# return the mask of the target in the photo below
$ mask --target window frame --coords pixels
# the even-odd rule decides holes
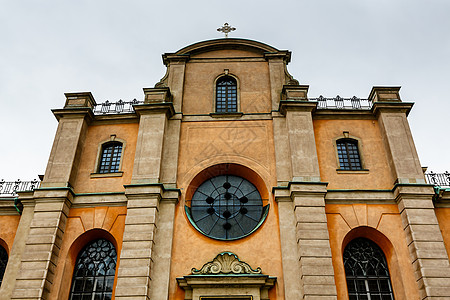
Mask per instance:
[[[126,148],[126,144],[125,140],[116,137],[116,135],[111,135],[110,139],[106,140],[103,141],[98,144],[97,155],[95,163],[94,170],[91,174],[91,178],[112,177],[121,177],[123,174],[122,168],[123,164],[125,150]],[[104,147],[110,143],[120,143],[122,144],[122,148],[121,152],[119,165],[118,170],[119,171],[115,172],[100,173],[101,159],[102,159]]]
[[[240,83],[238,77],[228,72],[228,70],[225,70],[225,72],[216,77],[214,81],[213,106],[212,110],[214,114],[240,114],[241,111],[240,106]],[[236,111],[217,111],[217,88],[219,80],[220,80],[225,77],[230,77],[234,79],[236,83]]]
[[[336,171],[339,173],[367,173],[369,170],[366,168],[363,154],[363,145],[361,139],[357,137],[349,135],[348,132],[344,132],[344,135],[342,136],[337,137],[333,139],[333,146],[335,151],[336,161],[337,166]],[[356,142],[357,149],[359,157],[359,160],[361,167],[360,169],[343,169],[340,163],[339,157],[338,142],[341,140],[352,140]]]
[[[367,296],[367,300],[371,298],[372,294],[369,287],[369,281],[376,281],[379,288],[379,280],[387,280],[388,291],[376,293],[373,294],[378,294],[386,296],[386,294],[390,294],[392,300],[394,300],[395,296],[392,279],[391,278],[391,272],[389,267],[389,263],[385,253],[379,245],[375,242],[365,237],[355,237],[346,245],[342,253],[343,264],[346,286],[347,290],[347,294],[350,299],[350,291],[348,285],[348,280],[353,280],[354,284],[354,290],[351,291],[352,295],[359,299],[358,295],[363,295]],[[364,241],[370,245],[374,251],[381,255],[382,262],[388,275],[361,275],[347,274],[345,264],[346,260],[345,256],[347,252],[352,243],[358,242],[358,240]],[[358,281],[364,281],[365,291],[358,291]]]

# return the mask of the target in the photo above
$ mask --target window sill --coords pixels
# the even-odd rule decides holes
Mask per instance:
[[[221,118],[234,117],[238,118],[243,116],[243,113],[241,112],[216,112],[214,113],[210,113],[209,115],[214,118]]]
[[[118,171],[120,172],[106,173],[91,173],[90,176],[92,178],[100,178],[117,177],[122,177],[123,175],[123,171]]]
[[[352,170],[336,169],[337,173],[340,174],[368,174],[369,172],[369,170],[368,169]]]

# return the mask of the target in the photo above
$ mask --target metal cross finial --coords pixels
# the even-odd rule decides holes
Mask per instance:
[[[228,23],[223,23],[225,24],[221,27],[216,30],[220,32],[223,32],[225,34],[225,38],[229,37],[228,36],[228,33],[232,31],[234,31],[237,29],[233,27],[230,27]]]

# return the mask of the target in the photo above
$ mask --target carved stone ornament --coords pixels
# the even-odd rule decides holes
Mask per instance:
[[[229,252],[222,252],[215,257],[211,262],[204,264],[200,270],[192,268],[192,275],[206,275],[229,274],[262,274],[261,268],[259,267],[255,270],[250,267],[250,265],[245,262],[239,260],[238,256],[236,254]]]

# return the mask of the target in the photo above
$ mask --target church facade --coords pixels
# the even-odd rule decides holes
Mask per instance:
[[[52,110],[59,123],[45,174],[39,188],[19,193],[16,203],[3,201],[0,205],[0,270],[1,276],[0,299],[108,299],[197,300],[251,299],[255,300],[336,299],[450,299],[450,204],[448,191],[426,183],[406,117],[414,104],[400,100],[399,87],[373,87],[367,99],[308,98],[308,86],[301,84],[286,70],[292,53],[252,40],[226,38],[196,43],[162,56],[168,72],[153,88],[144,88],[144,101],[97,104],[90,92],[67,93],[64,108]]]

